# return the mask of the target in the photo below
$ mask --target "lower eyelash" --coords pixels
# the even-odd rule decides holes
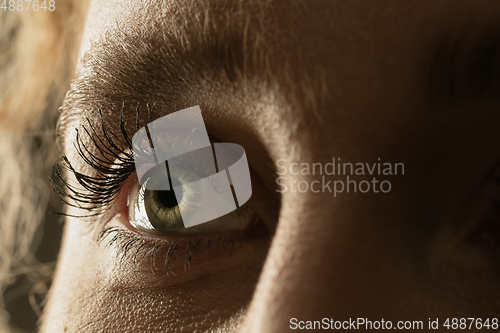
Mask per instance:
[[[105,247],[109,247],[114,245],[119,247],[120,251],[116,258],[118,264],[122,264],[126,258],[133,256],[133,264],[137,264],[138,260],[142,261],[147,258],[151,261],[149,263],[152,267],[156,267],[156,259],[158,251],[162,246],[169,246],[169,249],[166,254],[164,260],[163,270],[168,274],[170,269],[169,263],[171,258],[175,253],[176,256],[177,246],[176,242],[169,243],[142,239],[133,232],[116,227],[108,227],[100,232],[97,238],[97,243],[102,244],[105,239],[112,236],[110,240],[106,242]]]
[[[116,227],[108,227],[101,231],[97,238],[97,242],[102,245],[104,241],[105,247],[117,246],[120,251],[116,258],[118,266],[122,264],[128,259],[132,259],[133,265],[147,260],[146,264],[153,269],[157,269],[160,260],[162,269],[168,276],[171,272],[175,276],[171,268],[171,262],[174,257],[180,259],[178,254],[181,249],[184,253],[184,270],[191,269],[193,254],[201,249],[200,245],[205,245],[206,256],[205,261],[207,261],[211,249],[215,247],[214,254],[217,255],[221,247],[229,244],[229,254],[233,244],[233,240],[219,236],[208,238],[199,238],[188,241],[172,241],[145,239],[131,231]]]

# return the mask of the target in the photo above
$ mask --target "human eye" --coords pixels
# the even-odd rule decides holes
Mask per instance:
[[[241,159],[245,155],[242,149],[238,152],[219,143],[214,146],[218,153],[218,171],[214,167],[212,146],[177,155],[167,161],[160,161],[147,150],[139,153],[134,148],[134,141],[129,135],[122,116],[120,116],[120,133],[115,134],[108,129],[100,112],[100,124],[87,120],[77,131],[75,146],[78,155],[91,172],[86,173],[78,171],[68,159],[64,158],[61,166],[55,171],[63,180],[63,186],[54,185],[55,190],[67,204],[83,212],[78,217],[85,219],[93,218],[101,221],[96,240],[107,247],[112,246],[118,249],[117,255],[122,263],[127,257],[136,262],[138,258],[149,259],[148,264],[168,272],[173,264],[172,256],[182,251],[186,253],[183,267],[192,267],[194,249],[206,245],[205,258],[211,247],[218,252],[226,246],[232,250],[248,236],[257,234],[267,239],[266,227],[254,212],[244,204],[249,197],[244,200],[236,196],[233,183],[224,180],[227,166]],[[185,150],[186,140],[180,149],[178,137],[161,133],[153,137],[154,141],[162,143],[162,149],[172,154]],[[234,201],[226,207],[214,204],[213,197],[226,197],[226,202]],[[138,161],[145,162],[146,170],[136,170],[142,165]],[[68,176],[63,176],[62,167],[70,172]],[[190,143],[196,134],[190,133]]]
[[[130,190],[128,197],[128,211],[130,224],[136,229],[155,234],[169,234],[176,233],[191,234],[195,233],[240,230],[244,229],[251,215],[247,209],[236,209],[229,213],[201,224],[185,228],[182,215],[189,219],[186,215],[200,215],[203,208],[210,204],[207,199],[211,194],[230,193],[231,189],[227,189],[227,184],[221,184],[213,175],[206,175],[197,171],[193,165],[182,160],[177,163],[170,163],[169,172],[164,168],[158,168],[148,176],[143,185],[136,180]],[[167,190],[157,190],[153,188],[171,188]],[[201,175],[206,176],[201,179]]]

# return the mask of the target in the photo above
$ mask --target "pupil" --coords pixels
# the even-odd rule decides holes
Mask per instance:
[[[171,191],[158,191],[157,196],[158,194],[158,198],[162,205],[168,208],[172,208],[178,205],[178,203],[173,190],[169,190]]]
[[[169,208],[173,208],[177,206],[178,204],[175,194],[176,193],[172,190],[168,190],[170,191],[156,191],[157,193],[157,197],[160,203],[165,207]],[[179,181],[175,179],[171,179],[173,188],[174,187],[179,186],[181,185]],[[180,199],[181,201],[182,199],[182,194]]]

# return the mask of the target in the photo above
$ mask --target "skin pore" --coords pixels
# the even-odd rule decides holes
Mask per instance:
[[[96,176],[78,153],[74,142],[90,121],[102,138],[102,126],[119,135],[121,113],[128,133],[147,124],[152,106],[154,118],[199,104],[209,133],[216,141],[237,143],[244,146],[252,173],[253,194],[247,208],[262,220],[257,233],[225,232],[202,235],[146,235],[135,230],[127,220],[127,196],[135,180],[132,174],[114,199],[116,203],[104,214],[92,217],[67,217],[63,245],[42,326],[42,332],[194,332],[289,332],[290,318],[305,320],[368,318],[375,320],[423,320],[426,324],[429,318],[495,317],[500,311],[500,231],[488,221],[500,218],[493,203],[500,195],[496,169],[500,161],[498,121],[500,58],[495,46],[500,45],[499,1],[387,1],[376,3],[341,1],[204,2],[110,1],[98,0],[90,2],[75,78],[63,106],[59,130],[67,158],[76,171]],[[388,193],[349,193],[277,192],[275,162],[283,158],[288,163],[330,163],[333,156],[355,163],[372,163],[378,159],[404,163],[405,174],[391,178],[392,190]],[[132,233],[137,240],[149,239],[159,249],[146,255],[123,254],[123,240],[108,244],[114,233],[97,242],[100,232],[109,226]],[[173,243],[178,254],[171,256],[167,271],[164,262]],[[298,174],[295,179],[311,182],[315,176]],[[86,215],[80,209],[68,208],[68,215]],[[92,149],[91,136],[80,139]],[[136,126],[136,109],[140,116]]]

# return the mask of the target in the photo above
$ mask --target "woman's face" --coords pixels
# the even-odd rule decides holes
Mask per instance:
[[[500,313],[500,234],[499,220],[500,134],[500,2],[450,0],[362,2],[348,1],[217,1],[193,4],[189,1],[94,1],[90,3],[75,79],[63,107],[60,131],[68,161],[81,174],[65,173],[75,192],[68,200],[87,209],[69,208],[62,249],[43,324],[43,332],[133,332],[146,331],[285,332],[301,321],[367,319],[374,321],[421,321],[426,330],[430,320],[453,318],[493,318]],[[134,170],[122,168],[119,157],[130,156],[123,134],[131,135],[154,119],[199,104],[209,136],[216,142],[236,143],[244,147],[251,171],[252,197],[242,209],[244,230],[216,226],[199,233],[170,232],[156,233],[137,229],[128,210],[138,186]],[[354,170],[340,170],[344,162],[352,164]]]

